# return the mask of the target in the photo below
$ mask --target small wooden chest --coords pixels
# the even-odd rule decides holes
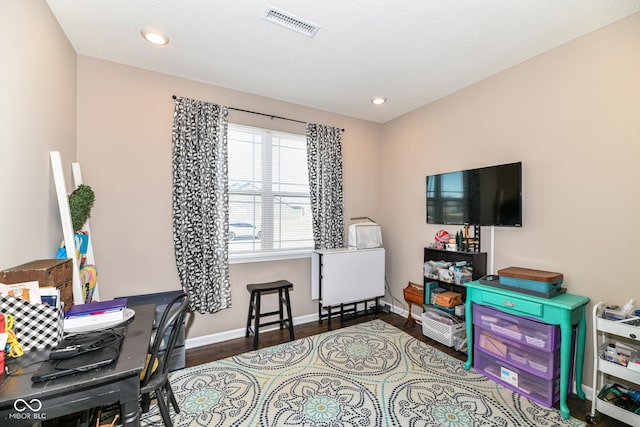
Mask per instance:
[[[0,283],[11,284],[32,281],[38,281],[40,287],[54,287],[60,290],[61,299],[64,304],[65,311],[73,305],[73,300],[72,283],[73,279],[72,274],[73,264],[72,259],[44,259],[33,261],[17,266],[0,271]]]
[[[498,271],[500,283],[507,285],[530,290],[543,293],[547,293],[559,290],[563,281],[563,274],[561,273],[538,270],[518,267],[508,267]]]

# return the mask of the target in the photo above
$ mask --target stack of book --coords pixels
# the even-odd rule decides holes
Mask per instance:
[[[45,304],[54,308],[59,308],[61,303],[60,294],[60,290],[50,286],[40,287],[38,281],[30,281],[11,284],[6,284],[0,283],[0,295],[7,296],[32,302],[32,303]]]
[[[98,327],[105,324],[122,321],[126,318],[124,313],[127,303],[127,298],[118,298],[112,300],[76,305],[72,306],[65,314],[64,319],[64,329],[84,328],[93,326]]]

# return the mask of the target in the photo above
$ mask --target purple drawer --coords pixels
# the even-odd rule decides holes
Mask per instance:
[[[547,407],[551,407],[559,401],[559,378],[557,377],[553,380],[549,380],[538,377],[526,371],[485,353],[477,347],[474,358],[474,365],[475,369],[491,379],[514,391]]]
[[[473,304],[472,313],[473,323],[500,336],[536,349],[547,351],[552,351],[556,349],[560,341],[560,335],[559,326],[546,324],[530,319],[511,315],[490,307]]]
[[[477,325],[474,332],[475,336],[474,342],[478,350],[491,356],[521,369],[539,377],[549,380],[555,376],[559,375],[559,347],[552,351],[539,350],[532,347],[517,343],[493,333],[481,326]]]

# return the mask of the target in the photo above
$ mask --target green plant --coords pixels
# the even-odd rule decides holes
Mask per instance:
[[[81,184],[69,195],[69,205],[73,230],[78,231],[82,228],[90,216],[91,210],[95,201],[95,196],[93,191],[90,186]]]

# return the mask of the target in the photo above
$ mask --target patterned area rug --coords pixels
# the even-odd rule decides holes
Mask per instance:
[[[172,412],[174,426],[295,426],[318,427],[367,426],[444,426],[452,427],[483,426],[581,426],[586,425],[576,419],[564,420],[558,410],[546,408],[519,395],[485,377],[474,370],[466,371],[462,362],[380,320],[373,321],[329,332],[264,349],[174,372],[170,377],[181,411],[178,415]],[[155,405],[148,414],[143,414],[141,426],[163,426],[158,409]]]

